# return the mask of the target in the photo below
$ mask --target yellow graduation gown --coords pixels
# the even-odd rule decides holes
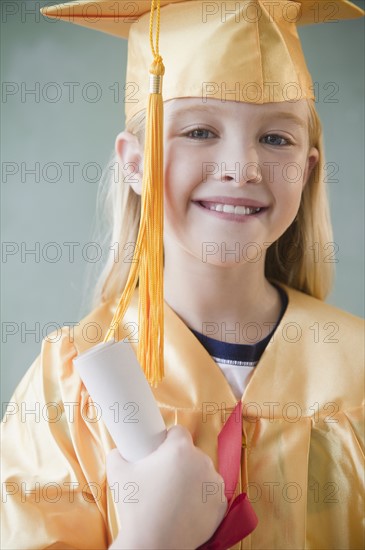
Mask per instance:
[[[248,492],[260,523],[253,534],[237,545],[236,549],[363,549],[364,435],[362,418],[364,345],[362,320],[285,286],[289,301],[288,308],[260,361],[243,395],[243,432],[240,488]],[[24,377],[13,396],[3,423],[3,451],[2,484],[3,492],[2,549],[25,549],[53,548],[103,549],[110,545],[118,530],[112,492],[106,485],[105,454],[115,446],[72,365],[74,357],[102,340],[110,323],[115,305],[107,303],[92,312],[75,329],[65,328],[58,339],[53,334],[43,343],[41,353]],[[178,316],[166,305],[165,379],[154,392],[167,425],[183,424],[191,431],[195,443],[217,463],[217,435],[236,402],[230,387],[219,368]],[[137,310],[135,300],[125,318],[120,338],[137,326]]]

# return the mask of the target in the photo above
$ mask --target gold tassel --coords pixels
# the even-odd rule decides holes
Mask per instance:
[[[165,69],[159,51],[160,13],[160,0],[151,0],[150,29],[150,42],[154,60],[150,69],[150,94],[147,108],[141,215],[139,231],[136,244],[135,257],[130,270],[126,286],[120,299],[110,326],[104,341],[109,341],[128,308],[139,279],[139,335],[138,358],[148,380],[154,386],[163,379],[164,372],[163,359],[164,331],[163,264],[163,115],[162,80]],[[156,12],[156,48],[153,42],[154,18]]]

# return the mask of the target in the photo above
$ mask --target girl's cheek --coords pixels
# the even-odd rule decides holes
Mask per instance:
[[[306,168],[306,164],[305,160],[297,155],[289,155],[281,161],[274,173],[272,169],[272,173],[278,174],[276,179],[281,181],[284,185],[288,185],[294,188],[302,185],[305,176]]]

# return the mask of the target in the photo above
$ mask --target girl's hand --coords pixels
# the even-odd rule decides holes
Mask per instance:
[[[216,471],[210,457],[194,446],[191,436],[188,430],[181,426],[174,426],[168,431],[166,439],[154,453],[135,463],[129,463],[123,459],[117,449],[112,449],[107,458],[107,476],[109,485],[114,486],[113,494],[119,494],[116,505],[120,520],[121,528],[119,535],[110,548],[114,550],[125,549],[131,550],[142,549],[156,550],[173,549],[195,549],[211,537],[221,522],[226,512],[227,502],[224,493],[224,481]]]

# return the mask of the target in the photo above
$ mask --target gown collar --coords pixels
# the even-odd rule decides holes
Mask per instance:
[[[219,367],[191,331],[165,301],[165,377],[158,387],[153,389],[154,395],[160,406],[176,409],[200,410],[205,407],[216,406],[229,409],[234,408],[237,400],[227,380]],[[288,305],[285,313],[278,324],[273,337],[267,346],[260,360],[256,366],[251,378],[241,398],[241,402],[249,402],[251,393],[257,402],[258,389],[268,387],[268,378],[275,376],[273,369],[278,367],[278,363],[275,359],[285,338],[284,324],[295,329],[297,324],[293,319],[298,319],[298,313],[293,301],[292,290],[288,287],[281,285],[288,297]],[[127,323],[138,323],[138,294],[136,293],[124,318]],[[133,347],[137,352],[137,344],[133,343]],[[282,368],[288,368],[284,364]]]

